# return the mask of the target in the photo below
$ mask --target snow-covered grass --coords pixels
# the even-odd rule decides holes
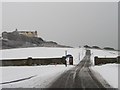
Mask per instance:
[[[32,76],[36,76],[30,79],[17,82],[7,84],[1,85],[0,86],[4,88],[21,88],[19,87],[26,88],[46,88],[48,84],[58,77],[64,72],[68,70],[73,67],[75,66],[70,66],[70,65],[67,67],[64,66],[66,65],[49,65],[45,66],[21,66],[17,67],[19,66],[10,67],[12,66],[8,67],[0,67],[1,70],[2,68],[2,83],[12,81],[21,79],[26,78]]]
[[[103,76],[104,79],[114,88],[118,88],[118,64],[108,64],[99,66],[90,67],[97,72],[99,72],[100,75]]]
[[[65,67],[65,65],[48,65],[46,66],[14,66],[4,67],[0,67],[0,70],[2,70],[2,79],[0,79],[1,83],[17,80],[30,77],[32,76],[36,76],[32,78],[27,80],[17,82],[1,85],[2,87],[9,88],[20,88],[18,87],[27,88],[34,88],[32,87],[39,88],[43,88],[45,87],[56,78],[60,76],[61,74],[67,70],[75,66],[71,66]],[[13,59],[26,58],[30,57],[35,58],[46,58],[61,57],[65,55],[65,51],[67,51],[67,54],[71,54],[73,56],[74,62],[73,60],[74,65],[78,64],[83,57],[84,57],[85,53],[85,49],[83,48],[55,48],[39,47],[36,47],[32,48],[27,48],[11,49],[1,50],[2,54],[2,57],[0,57],[1,60],[8,59]],[[80,57],[79,56],[80,53]],[[80,60],[78,59],[80,58]]]
[[[20,88],[18,87],[27,88],[46,88],[48,84],[49,84],[58,77],[64,72],[75,66],[71,66],[65,67],[65,65],[48,65],[46,66],[22,66],[16,67],[18,66],[6,67],[0,67],[0,70],[2,70],[2,74],[0,73],[2,76],[2,78],[0,78],[0,82],[6,82],[21,79],[26,78],[32,76],[36,76],[30,79],[13,83],[1,85],[2,86],[6,88]],[[46,58],[51,57],[49,58],[57,57],[61,57],[65,55],[65,51],[67,50],[67,53],[73,55],[74,61],[73,63],[77,65],[84,56],[85,54],[85,49],[83,48],[49,48],[41,47],[37,47],[35,48],[30,48],[12,49],[0,50],[1,54],[2,52],[2,57],[0,57],[0,59],[9,59],[26,58],[30,57],[37,58]],[[105,64],[107,65],[96,66],[92,66],[92,69],[96,71],[101,74],[106,81],[112,86],[116,88],[118,87],[118,65],[116,64]],[[94,65],[94,58],[95,56],[102,57],[116,57],[118,56],[118,52],[116,51],[98,50],[96,49],[91,49],[91,60]],[[79,58],[79,53],[80,55],[80,61]]]
[[[14,49],[10,49],[2,50],[2,57],[0,59],[15,59],[26,58],[30,57],[35,58],[48,58],[61,57],[65,55],[65,51],[67,51],[67,53],[73,55],[74,61],[73,63],[75,64],[79,63],[80,60],[78,60],[79,52],[80,54],[80,59],[82,59],[84,57],[85,53],[85,49],[83,48],[55,48],[41,47],[35,47],[31,48],[24,48]]]

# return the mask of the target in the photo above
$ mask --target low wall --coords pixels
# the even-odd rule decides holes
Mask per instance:
[[[42,65],[46,65],[59,64],[65,64],[65,58],[32,58],[30,57],[26,59],[12,59],[6,60],[8,59],[4,60],[1,60],[2,64],[0,64],[0,66],[29,66]]]
[[[119,56],[115,58],[100,58],[96,56],[94,59],[95,65],[105,64],[110,63],[119,63],[120,65],[120,56]]]

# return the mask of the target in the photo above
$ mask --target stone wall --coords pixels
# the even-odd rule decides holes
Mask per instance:
[[[119,65],[120,61],[120,56],[119,56],[115,58],[100,58],[96,56],[94,59],[95,65],[105,64],[110,63],[118,63]]]
[[[28,59],[13,59],[5,60],[1,60],[2,64],[3,65],[0,65],[1,66],[29,66],[42,65],[51,65],[56,64],[54,65],[59,64],[65,64],[65,58],[33,58],[29,57]]]

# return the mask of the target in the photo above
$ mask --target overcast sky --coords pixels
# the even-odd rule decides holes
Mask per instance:
[[[18,2],[14,3],[10,2],[12,3],[3,3],[2,6],[2,30],[5,31],[12,31],[16,29],[21,30],[37,30],[40,37],[41,37],[45,40],[55,41],[60,44],[73,46],[86,45],[84,44],[91,45],[97,45],[101,47],[109,46],[112,47],[117,48],[118,46],[118,10],[117,3],[107,2],[102,3],[98,2],[97,3],[93,2],[84,2],[86,3],[80,2],[56,2],[58,3],[52,2]]]

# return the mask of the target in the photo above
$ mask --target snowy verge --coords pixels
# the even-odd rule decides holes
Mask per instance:
[[[118,66],[120,65],[116,64],[105,64],[107,65],[96,66],[92,66],[91,69],[92,69],[100,74],[113,88],[118,88]]]
[[[5,82],[11,81],[14,80],[18,80],[18,79],[32,76],[36,75],[36,76],[30,79],[17,82],[13,83],[6,84],[0,85],[0,87],[5,88],[46,88],[48,84],[49,84],[55,79],[61,75],[61,74],[70,69],[74,67],[75,66],[71,66],[65,67],[65,65],[49,65],[45,66],[33,66],[35,67],[29,66],[13,67],[0,67],[1,70],[2,68],[2,83]]]

